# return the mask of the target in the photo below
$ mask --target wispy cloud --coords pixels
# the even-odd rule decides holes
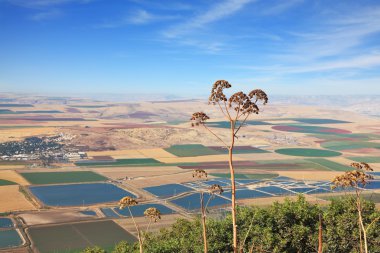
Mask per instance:
[[[159,22],[176,19],[178,18],[178,16],[170,15],[158,15],[150,13],[145,10],[140,9],[128,15],[123,16],[123,17],[116,20],[110,21],[106,21],[100,24],[96,25],[95,24],[95,28],[116,28],[125,26],[130,25],[140,25],[149,24],[155,22]]]
[[[61,11],[57,9],[53,9],[49,10],[37,13],[31,16],[30,17],[31,20],[36,21],[41,21],[53,19],[60,17],[63,15],[62,11]]]
[[[368,69],[380,66],[380,54],[376,53],[373,54],[360,56],[339,60],[334,60],[317,62],[307,65],[298,65],[288,66],[284,65],[264,66],[256,67],[258,66],[241,66],[241,68],[249,69],[254,70],[260,72],[271,72],[277,74],[295,74],[299,73],[322,72],[349,69]]]
[[[267,7],[260,12],[260,14],[265,15],[273,15],[281,13],[304,2],[304,0],[291,0],[283,1],[281,0],[269,7]]]
[[[55,6],[70,3],[77,3],[84,4],[92,2],[94,0],[6,0],[10,3],[21,7],[30,8],[41,8]]]
[[[227,17],[234,14],[246,5],[254,0],[226,0],[214,5],[209,9],[203,13],[195,16],[189,20],[177,25],[170,28],[163,33],[165,37],[174,38],[180,35],[185,34],[193,30],[198,28],[202,28],[206,25],[210,23],[215,22],[219,20]]]

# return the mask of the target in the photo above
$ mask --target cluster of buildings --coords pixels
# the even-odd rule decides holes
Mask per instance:
[[[87,148],[83,147],[68,146],[62,143],[69,141],[73,138],[62,133],[56,136],[46,137],[29,137],[22,141],[15,141],[0,143],[0,160],[13,161],[47,160],[50,162],[65,162],[74,161],[87,158],[87,154],[84,150]]]

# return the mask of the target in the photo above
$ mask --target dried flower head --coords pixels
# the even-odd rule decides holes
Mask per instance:
[[[205,121],[209,119],[210,119],[205,113],[201,112],[195,112],[194,114],[193,112],[191,119],[190,119],[192,122],[192,126],[197,126],[201,124],[204,124]]]
[[[129,196],[127,196],[123,198],[119,201],[119,209],[124,209],[125,207],[134,206],[138,204],[138,202],[133,198]]]
[[[254,89],[256,90],[252,90],[249,94],[249,96],[250,98],[256,100],[253,102],[257,103],[259,100],[263,101],[264,106],[268,101],[268,97],[266,93],[260,89]]]
[[[156,222],[161,219],[161,215],[160,211],[156,208],[152,207],[148,208],[144,211],[144,216],[150,219],[155,222]]]
[[[223,188],[219,185],[218,184],[214,184],[210,186],[208,190],[210,194],[219,194],[219,195],[223,193],[224,192]]]
[[[233,108],[233,109],[239,113],[244,114],[242,115],[253,113],[257,114],[259,113],[259,109],[257,105],[253,102],[249,96],[242,92],[237,92],[230,97],[228,101],[228,106]]]
[[[224,80],[217,80],[213,85],[209,99],[209,102],[214,104],[220,101],[227,101],[227,99],[224,93],[223,94],[223,89],[230,88],[231,86],[231,85],[228,81]]]
[[[373,171],[373,169],[366,163],[361,162],[363,163],[352,163],[350,166],[356,169],[355,170],[346,172],[342,175],[335,177],[333,181],[332,180],[333,186],[330,188],[334,189],[338,187],[346,188],[348,187],[352,187],[357,189],[359,187],[363,188],[364,187],[374,178],[372,175],[365,173],[368,171]]]
[[[195,169],[194,171],[193,169],[193,173],[192,176],[194,177],[203,178],[203,177],[207,178],[208,175],[206,171],[202,169]]]

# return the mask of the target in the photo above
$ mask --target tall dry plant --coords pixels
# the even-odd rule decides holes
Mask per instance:
[[[370,182],[374,177],[367,173],[374,170],[366,163],[362,162],[359,163],[355,162],[350,165],[354,170],[346,172],[343,174],[334,178],[332,188],[334,189],[338,187],[347,188],[353,188],[355,191],[355,203],[358,214],[359,233],[360,239],[360,251],[363,252],[363,239],[364,241],[364,252],[368,253],[367,231],[376,221],[380,219],[378,216],[374,221],[372,221],[366,228],[363,221],[362,211],[363,211],[361,198],[361,194],[364,190],[365,186],[370,183]]]
[[[232,190],[231,199],[233,234],[233,246],[234,252],[238,252],[237,224],[236,219],[236,196],[235,173],[233,162],[233,152],[237,135],[243,125],[251,114],[258,114],[260,110],[257,103],[260,101],[265,105],[268,101],[267,93],[259,89],[252,90],[248,95],[240,91],[235,93],[228,98],[224,93],[224,89],[231,88],[231,84],[227,81],[223,80],[218,80],[213,85],[209,99],[209,104],[217,105],[230,124],[230,139],[228,144],[208,127],[205,123],[210,118],[203,112],[194,112],[191,119],[192,121],[192,126],[197,126],[201,125],[220,141],[228,151],[229,154],[228,159],[230,171],[231,186]]]
[[[318,237],[318,253],[323,253],[323,227],[322,214],[319,214],[319,220]]]
[[[207,190],[207,192],[211,195],[208,200],[206,204],[204,202],[204,193],[205,193],[202,189],[200,192],[201,215],[202,231],[203,238],[204,244],[204,253],[207,253],[208,251],[207,231],[206,220],[206,211],[211,199],[214,194],[222,194],[224,191],[221,186],[217,184],[212,184]],[[200,179],[205,178],[206,180],[208,175],[205,170],[201,169],[195,169],[193,172],[192,176]]]
[[[119,201],[119,209],[123,209],[128,208],[128,210],[134,224],[137,234],[139,245],[139,249],[140,253],[143,253],[143,244],[145,239],[143,237],[140,229],[134,218],[134,217],[130,208],[132,206],[138,205],[138,201],[130,196],[126,196]],[[146,234],[149,230],[149,228],[152,222],[156,222],[161,219],[161,215],[160,211],[156,208],[152,207],[148,208],[144,211],[144,216],[149,219],[149,223],[145,232]]]

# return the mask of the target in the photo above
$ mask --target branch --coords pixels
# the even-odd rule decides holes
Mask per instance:
[[[225,112],[224,111],[220,104],[219,100],[218,102],[217,102],[219,107],[223,114],[226,118],[228,121],[229,119],[229,118]]]
[[[242,121],[240,125],[235,132],[234,134],[235,136],[246,121],[250,114],[249,112],[243,121]]]
[[[234,123],[234,130],[236,128],[236,124],[239,117],[241,103],[239,102],[238,106],[238,110],[237,110],[235,119],[233,123]]]
[[[212,130],[208,128],[205,123],[202,123],[203,126],[211,133],[219,140],[223,143],[226,148],[228,149],[229,147],[221,138],[212,131],[210,131]]]
[[[371,226],[375,223],[380,220],[380,216],[379,216],[373,220],[367,227],[365,230],[367,232]]]
[[[247,231],[247,232],[243,241],[240,246],[241,249],[243,249],[247,239],[250,231],[251,231],[254,219],[252,218],[249,228]],[[254,243],[253,244],[254,246]]]
[[[140,230],[136,222],[135,221],[134,217],[129,206],[128,205],[128,209],[131,217],[135,226],[136,230],[138,234],[138,238],[142,245],[142,238],[141,240]]]
[[[231,122],[232,119],[228,109],[227,110],[227,105],[225,100],[224,102],[225,108],[228,115],[228,118]]]

